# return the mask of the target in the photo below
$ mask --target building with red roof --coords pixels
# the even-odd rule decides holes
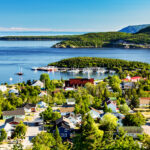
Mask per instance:
[[[74,87],[75,88],[80,87],[84,87],[86,83],[89,83],[94,84],[94,79],[92,78],[90,79],[86,78],[82,78],[80,79],[70,79],[65,81],[65,87]]]

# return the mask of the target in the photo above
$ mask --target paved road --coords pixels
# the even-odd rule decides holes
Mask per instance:
[[[41,113],[35,113],[33,120],[31,122],[27,122],[28,126],[27,130],[26,137],[23,142],[23,146],[24,148],[32,146],[32,145],[31,141],[33,137],[34,137],[39,133],[42,131],[42,127],[40,126],[35,126],[35,122],[41,122],[42,120],[41,121],[39,114]]]

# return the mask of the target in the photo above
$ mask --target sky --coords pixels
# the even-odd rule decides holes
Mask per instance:
[[[116,31],[124,27],[129,25],[146,24],[150,24],[150,16],[149,18],[150,10],[150,0],[0,0],[0,31],[59,31],[84,32],[88,32]]]

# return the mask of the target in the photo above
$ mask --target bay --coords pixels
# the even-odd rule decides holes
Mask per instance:
[[[63,49],[51,48],[52,45],[58,42],[59,41],[0,41],[0,84],[5,82],[12,83],[16,83],[29,80],[38,79],[39,79],[41,73],[44,73],[42,72],[35,72],[30,69],[34,67],[46,66],[48,63],[58,61],[65,58],[78,57],[78,56],[85,57],[83,56],[93,57],[114,58],[134,61],[138,61],[150,63],[150,50],[148,49],[118,49],[114,48],[104,49]],[[60,78],[66,79],[78,77],[93,77],[96,79],[101,79],[107,76],[107,74],[105,75],[101,75],[96,73],[94,74],[74,74],[55,72],[56,73],[50,72],[49,75],[51,79],[62,79]],[[21,67],[24,74],[24,75],[20,77],[15,74],[20,71],[20,67]],[[13,81],[8,80],[13,77]]]

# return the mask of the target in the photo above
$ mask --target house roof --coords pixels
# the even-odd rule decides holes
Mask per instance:
[[[18,122],[19,123],[21,121],[23,121],[23,119],[14,117],[10,118],[5,120],[5,124],[8,123],[14,122]]]
[[[150,101],[150,97],[141,97],[140,100],[140,104],[149,104]]]
[[[103,112],[103,111],[98,110],[92,107],[90,107],[90,109],[100,114],[104,113]]]
[[[56,125],[60,124],[61,123],[63,127],[70,129],[70,128],[74,128],[76,126],[70,121],[71,120],[65,117],[62,117],[60,118],[55,121]]]
[[[8,116],[21,115],[25,115],[25,113],[24,108],[17,108],[16,110],[8,111],[3,111],[3,116]]]
[[[9,93],[13,93],[18,94],[20,92],[16,89],[11,89],[10,88]]]
[[[136,77],[131,77],[131,80],[141,79],[141,77],[139,76],[134,76]]]
[[[59,110],[60,108],[60,113],[62,113],[69,112],[67,113],[71,112],[70,113],[74,111],[74,107],[60,107]]]
[[[38,80],[33,84],[31,85],[34,86],[38,86],[43,87],[44,85],[44,83],[39,80]]]
[[[36,104],[32,104],[26,103],[28,104],[24,104],[23,107],[29,109],[33,107],[36,107]]]

